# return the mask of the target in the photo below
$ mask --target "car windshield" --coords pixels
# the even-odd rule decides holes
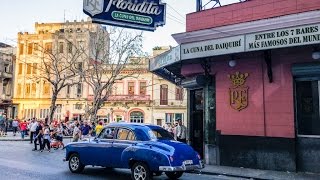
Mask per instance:
[[[174,140],[174,138],[167,130],[160,128],[156,128],[158,129],[153,129],[149,130],[149,133],[148,131],[150,138],[150,139],[155,140],[155,139],[162,140]]]

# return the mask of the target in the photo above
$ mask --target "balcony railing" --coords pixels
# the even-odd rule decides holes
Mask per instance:
[[[132,102],[137,101],[150,101],[151,99],[150,100],[150,95],[111,95],[111,97],[110,95],[106,101],[113,102],[124,102],[122,101],[126,102],[128,101]],[[89,101],[92,101],[94,97],[92,96],[94,95],[89,95],[88,98]]]

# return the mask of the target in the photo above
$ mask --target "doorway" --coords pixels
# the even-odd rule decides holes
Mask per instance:
[[[204,93],[203,89],[199,89],[195,90],[190,90],[190,138],[191,146],[199,153],[201,157],[204,157],[204,146],[203,142],[204,126]]]

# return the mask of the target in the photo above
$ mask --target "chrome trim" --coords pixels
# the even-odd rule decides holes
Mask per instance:
[[[191,171],[197,169],[201,169],[205,167],[203,167],[203,163],[204,162],[200,161],[200,164],[193,165],[189,165],[175,166],[159,166],[159,171],[167,172],[182,171]]]

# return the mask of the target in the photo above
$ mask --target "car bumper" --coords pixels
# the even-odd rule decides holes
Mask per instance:
[[[159,166],[159,171],[168,172],[183,171],[190,171],[198,169],[200,169],[204,168],[203,163],[201,160],[200,164],[194,165],[190,165],[174,166]]]

